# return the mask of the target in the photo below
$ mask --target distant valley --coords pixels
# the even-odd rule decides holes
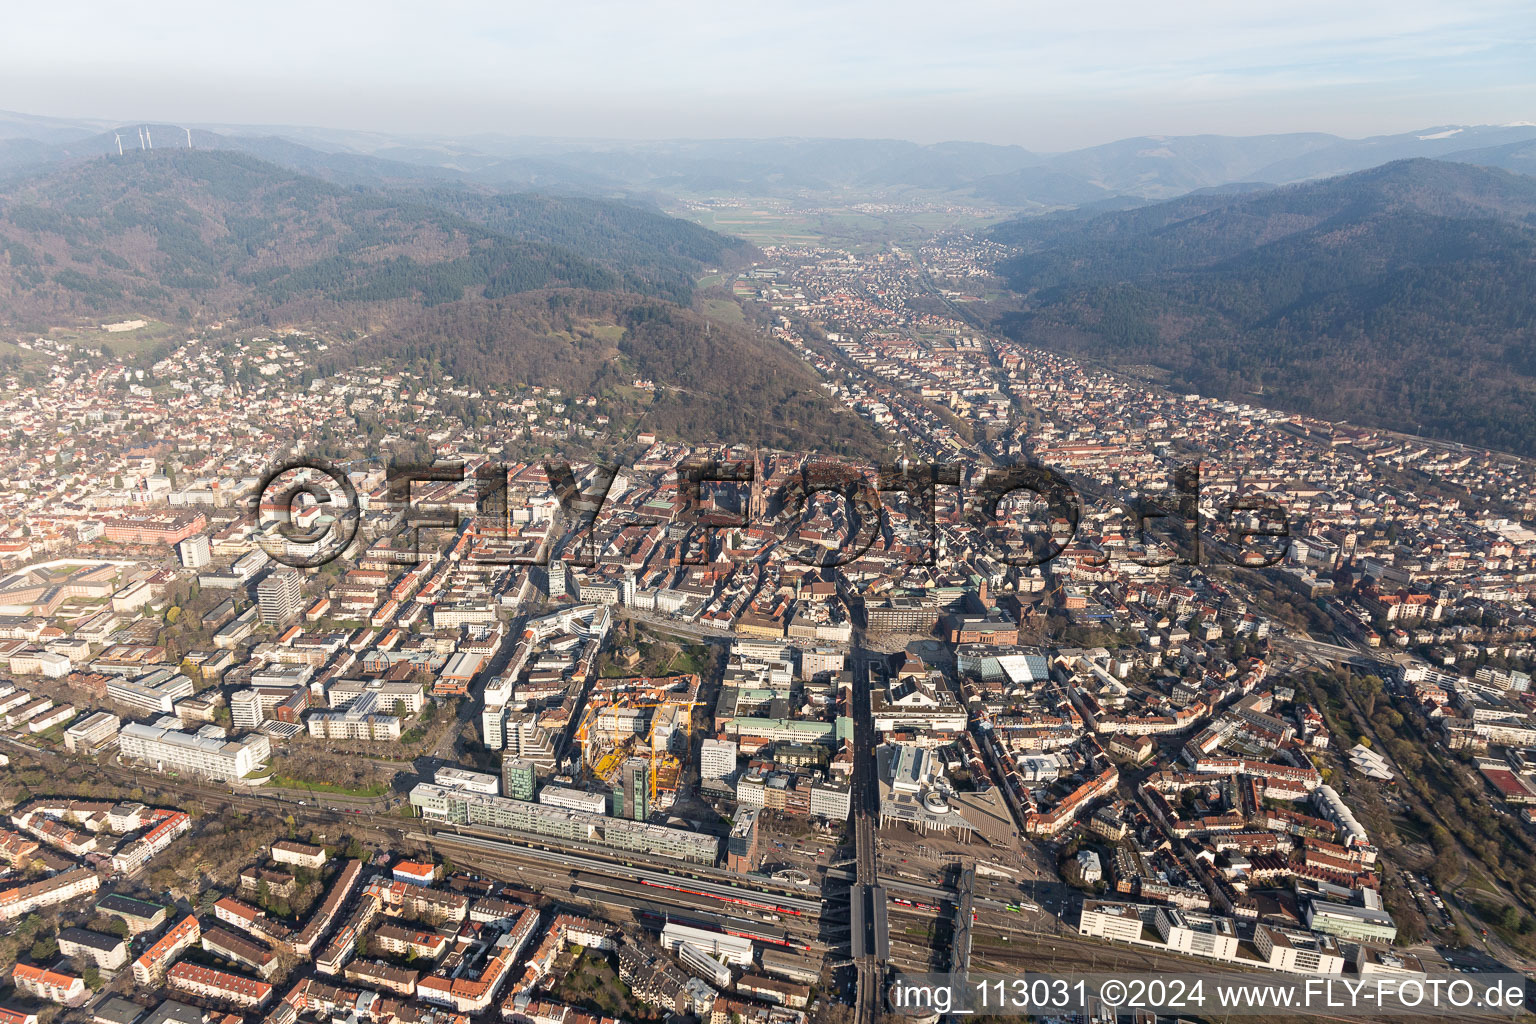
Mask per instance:
[[[17,336],[129,315],[146,315],[189,327],[232,316],[242,323],[316,327],[366,339],[336,351],[336,368],[362,360],[396,360],[426,371],[435,368],[473,386],[537,383],[603,396],[615,413],[643,416],[650,429],[697,438],[872,452],[875,437],[867,425],[828,402],[813,371],[780,343],[741,323],[711,322],[693,309],[696,280],[706,272],[742,265],[755,254],[750,245],[641,206],[609,200],[518,194],[444,184],[431,188],[340,186],[241,153],[163,148],[67,162],[0,193],[0,322]],[[629,385],[654,378],[667,385],[645,395]]]
[[[1174,386],[1326,416],[1536,453],[1536,419],[1527,414],[1536,384],[1536,261],[1536,155],[1536,125],[1447,127],[1353,141],[1323,134],[1135,138],[1058,155],[973,143],[918,144],[886,140],[792,139],[620,143],[478,137],[474,140],[412,139],[305,129],[118,128],[0,114],[0,303],[0,320],[25,330],[130,313],[186,324],[230,316],[261,323],[322,322],[370,334],[373,354],[423,356],[476,380],[556,373],[549,352],[574,361],[559,375],[570,387],[611,386],[618,376],[737,362],[793,386],[746,402],[764,424],[793,407],[820,425],[822,406],[801,363],[782,348],[747,358],[753,332],[723,323],[700,335],[696,281],[755,259],[751,244],[666,214],[708,194],[851,210],[841,195],[917,196],[915,208],[967,207],[1010,254],[997,269],[1010,295],[979,312],[1007,336],[1117,366],[1154,366]],[[677,355],[703,344],[706,360],[672,359],[653,343],[630,352],[585,343],[565,325],[536,343],[519,316],[546,327],[547,297],[568,290],[578,307],[601,307],[604,330],[632,321],[639,303],[661,303]],[[753,224],[750,205],[717,221],[725,232]],[[718,424],[736,415],[727,401],[709,413]],[[516,353],[496,366],[497,335]],[[937,215],[907,238],[948,223]],[[731,391],[717,378],[700,395]],[[658,395],[658,412],[681,392]]]

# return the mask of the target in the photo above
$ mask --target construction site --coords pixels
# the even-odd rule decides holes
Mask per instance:
[[[674,803],[692,741],[693,709],[701,704],[697,698],[701,677],[692,673],[660,677],[641,676],[603,679],[594,683],[574,735],[581,756],[580,769],[584,780],[619,790],[634,786],[625,767],[637,761],[645,765],[645,785],[648,797],[643,806],[647,812],[664,811]]]

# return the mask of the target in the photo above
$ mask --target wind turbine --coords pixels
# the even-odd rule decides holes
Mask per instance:
[[[152,150],[153,147],[152,142],[152,138],[149,127],[145,126],[144,130],[146,139],[148,143],[148,149]]]
[[[140,126],[137,130],[141,151],[145,149],[144,131]]]
[[[120,157],[123,155],[123,150],[120,133],[115,133],[115,139]]]
[[[189,150],[193,148],[192,143],[192,137],[190,131],[190,127],[186,128],[187,146]]]

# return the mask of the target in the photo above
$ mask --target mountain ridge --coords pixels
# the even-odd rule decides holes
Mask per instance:
[[[1316,131],[1242,136],[1208,134],[1139,136],[1061,152],[1039,152],[1019,146],[957,141],[923,144],[897,139],[820,138],[623,140],[525,138],[487,133],[468,136],[411,136],[275,125],[192,127],[194,145],[242,150],[341,183],[460,184],[609,197],[731,192],[791,197],[804,192],[834,193],[845,189],[938,191],[1024,211],[1059,208],[1122,195],[1157,201],[1199,189],[1257,180],[1285,183],[1335,176],[1409,157],[1450,158],[1526,172],[1536,148],[1536,124],[1438,126],[1355,139]],[[34,170],[48,162],[116,152],[113,132],[125,132],[125,144],[136,143],[135,127],[103,130],[103,122],[53,120],[0,112],[0,174]],[[163,144],[182,145],[183,126],[151,125]]]
[[[63,165],[0,192],[0,305],[12,320],[97,315],[128,307],[166,319],[288,313],[323,319],[344,314],[346,305],[454,302],[473,290],[489,298],[539,287],[576,286],[599,290],[632,289],[689,303],[693,278],[704,266],[745,258],[751,247],[687,222],[622,204],[540,197],[458,196],[459,210],[446,208],[451,193],[342,187],[233,151],[184,149],[133,152]],[[473,219],[493,212],[500,218],[495,226]]]
[[[1468,164],[1429,160],[1396,162],[1346,176],[1248,194],[1192,196],[1085,220],[1024,218],[993,229],[993,237],[1018,247],[1018,255],[1001,266],[1020,308],[1000,315],[997,326],[1011,337],[1115,365],[1151,365],[1166,370],[1174,384],[1218,397],[1250,400],[1262,392],[1264,404],[1334,419],[1386,426],[1536,454],[1536,424],[1526,411],[1536,391],[1536,301],[1527,284],[1536,278],[1536,179]]]
[[[602,397],[605,411],[670,436],[871,454],[879,448],[873,429],[826,397],[814,372],[778,341],[687,308],[700,271],[744,258],[753,251],[747,244],[637,206],[595,199],[494,193],[446,184],[441,189],[343,187],[228,150],[145,150],[57,167],[0,193],[0,321],[43,330],[66,321],[147,314],[186,325],[234,316],[245,321],[337,328],[326,358],[331,371],[363,361],[403,363],[444,372],[471,386],[540,383]],[[633,387],[635,379],[655,379],[653,391]]]

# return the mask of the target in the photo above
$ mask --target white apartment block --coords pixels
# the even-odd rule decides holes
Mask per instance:
[[[735,771],[737,764],[738,746],[736,742],[711,739],[705,739],[700,746],[700,774],[702,779],[722,779]]]
[[[398,740],[401,732],[399,719],[389,715],[371,714],[357,714],[349,712],[317,712],[308,716],[306,723],[310,737],[331,739],[383,741]]]
[[[193,683],[184,675],[161,669],[135,680],[117,679],[109,682],[106,689],[106,697],[114,703],[145,713],[171,714],[176,701],[194,694]]]
[[[256,690],[246,689],[234,692],[229,699],[232,726],[237,729],[253,730],[259,727],[266,717],[261,696]]]
[[[385,713],[398,713],[394,710],[398,706],[402,715],[413,715],[419,713],[424,705],[423,687],[417,683],[372,679],[368,680],[340,680],[332,684],[326,692],[327,701],[332,709],[343,710],[350,707],[366,694],[373,694],[377,700],[377,707]]]
[[[1303,931],[1281,929],[1262,924],[1255,927],[1254,943],[1267,965],[1273,970],[1304,974],[1340,974],[1343,970],[1345,959],[1336,940],[1329,936]]]
[[[305,721],[311,737],[351,740],[398,740],[401,731],[400,719],[388,714],[377,713],[380,706],[379,698],[374,691],[366,690],[352,702],[345,711],[318,712],[310,714]]]
[[[73,719],[77,713],[75,707],[71,704],[64,704],[50,710],[28,721],[28,731],[35,734],[42,732]]]
[[[39,908],[66,902],[85,894],[95,892],[99,887],[100,879],[95,871],[84,868],[77,868],[40,881],[8,889],[0,894],[0,921],[14,919]]]
[[[273,843],[270,848],[271,859],[275,862],[317,869],[323,866],[327,858],[325,848],[290,840],[280,840]]]
[[[176,729],[177,720],[166,715],[152,725],[131,722],[119,732],[120,753],[124,758],[155,765],[162,771],[182,771],[224,781],[234,781],[249,774],[271,757],[270,742],[265,735],[250,734],[237,741],[226,739],[222,730],[215,726],[205,726],[194,733]]]
[[[205,568],[212,560],[210,543],[207,534],[197,534],[178,543],[177,547],[181,562],[184,567],[195,569]]]
[[[507,713],[505,706],[501,704],[491,704],[488,699],[481,715],[481,729],[482,741],[487,748],[493,750],[503,749],[505,743],[505,729]]]
[[[1090,901],[1083,902],[1078,932],[1082,935],[1126,942],[1141,942],[1144,928],[1143,914],[1152,909],[1133,904]]]

